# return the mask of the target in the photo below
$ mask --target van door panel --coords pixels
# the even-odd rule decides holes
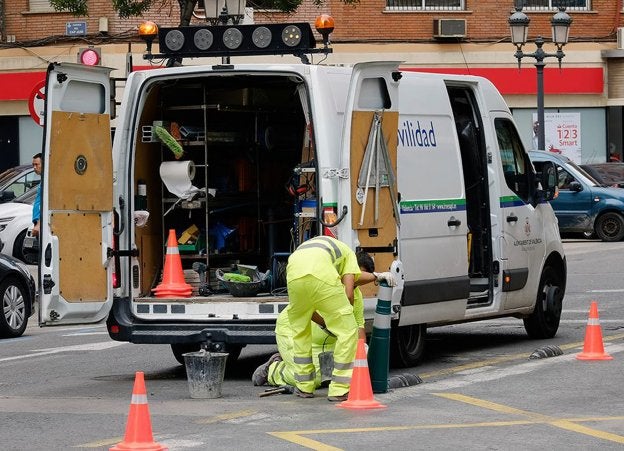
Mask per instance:
[[[380,128],[384,138],[395,181],[392,191],[397,192],[396,181],[397,168],[396,149],[396,132],[398,125],[398,83],[392,77],[392,73],[398,71],[398,62],[387,61],[356,64],[353,69],[345,109],[345,132],[343,136],[343,150],[341,156],[341,167],[349,166],[349,179],[341,187],[340,198],[345,200],[338,206],[339,210],[343,204],[350,205],[350,221],[345,221],[343,226],[355,231],[360,247],[371,254],[375,260],[375,266],[378,271],[387,271],[396,257],[397,223],[393,210],[397,200],[392,198],[390,186],[381,186],[378,195],[377,211],[378,217],[375,222],[376,195],[374,186],[369,186],[366,198],[366,207],[357,200],[358,180],[364,161],[371,128],[375,114],[381,115],[382,120]],[[375,297],[378,288],[371,284],[361,288],[365,297]],[[351,233],[344,230],[339,236],[345,236]],[[365,213],[362,219],[362,209]]]
[[[39,325],[71,324],[96,322],[106,317],[112,304],[112,271],[109,251],[113,248],[112,225],[113,200],[112,196],[113,170],[111,141],[109,68],[86,66],[68,63],[54,63],[49,66],[47,76],[44,132],[45,148],[43,163],[41,231],[40,284],[45,288],[40,292]]]

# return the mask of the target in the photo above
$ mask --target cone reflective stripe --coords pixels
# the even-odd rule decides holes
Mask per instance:
[[[611,360],[614,358],[604,351],[603,341],[601,327],[599,323],[598,309],[596,301],[591,301],[589,316],[587,324],[583,350],[583,351],[575,356],[579,360]]]
[[[182,266],[175,230],[171,229],[169,232],[165,262],[163,272],[162,282],[156,288],[152,290],[157,297],[162,298],[169,298],[190,297],[192,292],[192,286],[185,282]]]
[[[381,404],[374,399],[371,384],[368,368],[366,354],[364,339],[359,339],[355,358],[353,366],[353,372],[348,399],[338,404],[337,407],[352,409],[368,409],[385,408],[386,406]]]
[[[153,451],[166,451],[168,448],[159,443],[154,442],[148,404],[143,372],[136,372],[135,376],[135,380],[128,417],[127,425],[123,441],[110,449],[110,451],[126,451],[130,450]]]
[[[370,371],[370,376],[372,388],[374,393],[385,393],[388,389],[389,359],[390,345],[391,309],[392,288],[388,286],[386,282],[382,281],[379,286],[378,299],[375,313],[372,333],[369,345],[368,356],[368,363]]]

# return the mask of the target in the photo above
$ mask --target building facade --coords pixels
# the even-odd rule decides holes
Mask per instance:
[[[516,3],[521,3],[530,19],[529,41],[523,50],[529,53],[535,50],[534,39],[540,35],[550,42],[551,28],[550,21],[558,6],[565,6],[573,21],[560,69],[556,58],[546,58],[544,80],[547,144],[553,150],[564,149],[579,162],[597,162],[622,157],[623,139],[624,75],[624,9],[621,0],[365,0],[354,6],[346,5],[339,0],[326,0],[322,6],[315,6],[312,0],[305,0],[294,15],[263,9],[265,2],[248,0],[244,20],[248,23],[312,21],[321,13],[331,14],[337,26],[331,36],[333,52],[324,60],[316,54],[312,59],[313,64],[349,64],[369,60],[400,60],[402,69],[483,75],[493,81],[512,109],[526,146],[533,148],[533,126],[536,115],[536,71],[533,59],[523,59],[520,70],[514,56],[515,48],[510,42],[508,19]],[[93,46],[101,51],[102,64],[114,68],[113,77],[123,79],[130,67],[144,69],[150,65],[143,57],[146,45],[136,37],[137,24],[149,19],[163,26],[176,26],[179,20],[178,2],[157,2],[142,18],[118,18],[108,0],[87,0],[90,16],[78,17],[52,10],[48,0],[0,0],[0,169],[27,160],[41,148],[41,127],[37,122],[44,92],[42,86],[47,66],[56,61],[75,62],[80,48]],[[299,61],[293,57],[245,57],[240,60],[280,62]],[[205,11],[199,8],[191,24],[203,24]],[[185,64],[215,63],[215,58],[185,60]],[[553,54],[556,48],[548,41],[543,48]],[[573,127],[576,136],[562,136]]]

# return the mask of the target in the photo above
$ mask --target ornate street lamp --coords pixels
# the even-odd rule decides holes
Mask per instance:
[[[573,19],[565,12],[565,7],[559,7],[559,11],[551,18],[552,40],[558,50],[554,54],[546,53],[542,48],[545,41],[540,35],[535,40],[536,50],[532,53],[523,53],[522,48],[527,42],[528,35],[529,17],[522,10],[522,6],[516,6],[515,10],[508,20],[511,33],[511,41],[516,47],[516,51],[514,55],[518,61],[518,68],[520,71],[522,58],[531,58],[535,59],[535,66],[537,70],[537,100],[538,128],[537,133],[539,150],[545,150],[544,109],[544,98],[543,71],[545,64],[544,59],[551,57],[557,58],[560,69],[561,67],[561,62],[565,55],[562,49],[568,42],[569,33],[569,29]]]
[[[246,0],[199,0],[198,5],[198,10],[193,13],[194,16],[200,19],[205,20],[212,25],[227,25],[228,23],[237,24],[243,19],[245,12]]]

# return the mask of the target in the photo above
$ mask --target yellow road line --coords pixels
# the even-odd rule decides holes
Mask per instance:
[[[573,422],[569,419],[560,419],[543,415],[541,414],[523,410],[484,400],[459,394],[449,393],[438,393],[434,395],[452,400],[503,413],[519,415],[525,416],[552,426],[571,431],[601,439],[624,444],[624,436],[619,435],[606,432],[580,425]]]

